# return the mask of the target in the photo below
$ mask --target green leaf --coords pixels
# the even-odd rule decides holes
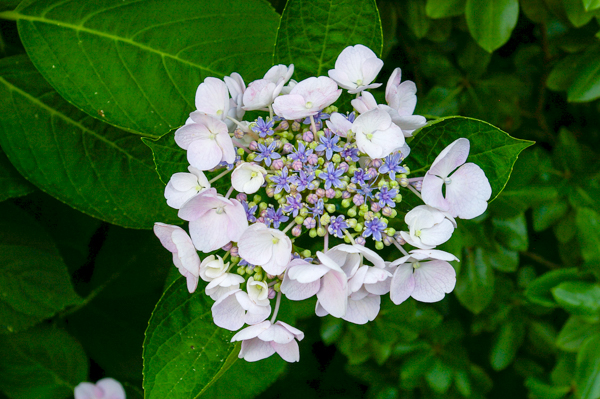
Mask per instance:
[[[579,70],[575,78],[567,91],[568,97],[568,101],[573,102],[586,102],[594,100],[600,97],[600,55],[598,52],[598,46],[595,46],[596,51],[594,55],[590,55],[590,58],[586,57],[588,63],[584,64],[583,68]]]
[[[570,22],[577,28],[581,27],[585,25],[590,22],[594,15],[593,13],[588,13],[584,7],[583,0],[562,0],[565,11]]]
[[[593,210],[588,208],[579,208],[576,212],[577,235],[581,248],[582,257],[587,261],[600,260],[600,214]]]
[[[519,3],[520,8],[527,17],[532,21],[536,23],[543,23],[547,21],[550,16],[550,12],[545,4],[544,0],[520,0]]]
[[[426,7],[425,0],[408,0],[401,3],[402,11],[401,15],[415,36],[420,39],[426,36],[430,27],[431,21],[426,14],[425,7]]]
[[[144,344],[144,389],[147,399],[159,398],[166,399],[186,397],[197,398],[228,369],[237,358],[239,346],[229,342],[234,333],[214,325],[211,311],[212,301],[200,286],[193,295],[188,293],[185,278],[180,278],[168,288],[156,306],[149,323]]]
[[[496,218],[492,220],[495,230],[495,236],[499,243],[515,251],[526,251],[528,247],[527,225],[524,213],[515,218],[507,219],[502,219]]]
[[[575,268],[569,268],[565,269],[560,269],[551,271],[544,274],[529,284],[525,293],[527,299],[533,303],[547,307],[556,307],[557,305],[552,296],[551,289],[564,281],[575,281],[581,279],[581,273]]]
[[[504,272],[514,272],[517,270],[519,262],[519,256],[518,252],[511,250],[507,249],[501,245],[496,245],[494,250],[485,249],[483,256],[486,262],[488,263],[495,269]]]
[[[80,303],[81,299],[74,291],[66,266],[53,242],[40,225],[28,214],[11,204],[5,203],[0,206],[0,211],[3,216],[0,220],[0,292],[0,333],[10,333],[23,330],[52,316],[69,306]]]
[[[164,187],[156,177],[150,151],[138,137],[109,126],[88,116],[66,102],[52,89],[25,56],[16,56],[0,60],[0,144],[17,170],[42,190],[75,208],[97,218],[126,227],[137,228],[151,228],[154,222],[178,223],[175,212],[166,205],[163,196]]]
[[[492,196],[491,201],[497,197],[505,186],[509,178],[514,164],[520,152],[534,143],[530,141],[516,139],[499,129],[485,122],[474,119],[462,117],[446,117],[430,123],[416,132],[416,136],[410,144],[411,150],[411,159],[421,168],[427,169],[443,149],[457,139],[463,137],[470,140],[470,152],[467,162],[475,163],[483,169],[492,187]]]
[[[576,316],[571,316],[563,326],[556,340],[556,345],[561,349],[565,351],[572,352],[578,351],[584,341],[589,337],[595,333],[600,333],[600,327],[596,324],[591,324]]]
[[[168,133],[158,139],[142,138],[142,141],[152,150],[155,167],[161,181],[166,185],[174,173],[183,172],[187,172],[189,163],[187,160],[187,152],[177,145],[174,139],[174,134]]]
[[[3,17],[17,20],[21,39],[34,64],[60,95],[90,115],[124,129],[146,135],[159,136],[184,123],[189,113],[194,110],[194,97],[197,86],[207,76],[221,77],[237,70],[248,81],[262,76],[271,65],[271,55],[279,18],[270,5],[261,0],[215,2],[210,0],[127,0],[116,3],[107,0],[90,2],[54,0],[39,0],[22,3],[15,11],[3,13]]]
[[[597,377],[600,375],[600,334],[595,334],[587,340],[582,346],[577,356],[577,368],[575,378],[577,386],[578,396],[582,399],[597,399],[600,395],[600,378]]]
[[[2,187],[2,191],[0,191],[0,202],[10,198],[13,198],[23,196],[35,191],[35,187],[29,183],[26,179],[21,176],[8,159],[5,153],[0,148],[0,186]]]
[[[583,4],[586,11],[591,11],[600,8],[600,0],[583,0]]]
[[[534,231],[539,232],[544,230],[550,227],[559,221],[565,215],[569,208],[568,202],[563,199],[559,199],[549,202],[543,203],[533,209],[533,225]]]
[[[525,329],[523,323],[518,320],[512,320],[502,325],[496,335],[495,335],[490,354],[490,362],[493,369],[497,371],[503,370],[511,364],[515,358],[518,350],[523,342],[525,335]]]
[[[464,13],[465,8],[466,0],[427,0],[426,6],[426,10],[427,16],[434,19],[451,17],[454,16],[458,16]]]
[[[580,281],[567,281],[561,283],[551,290],[554,297],[558,304],[573,315],[584,316],[590,316],[592,320],[596,320],[600,315],[600,288],[597,284]]]
[[[570,392],[571,388],[570,386],[552,386],[545,383],[534,377],[528,377],[525,382],[525,386],[528,388],[531,399],[559,399],[563,398]]]
[[[507,42],[510,37],[512,32],[516,25],[519,13],[519,7],[518,0],[488,0],[484,1],[476,0],[467,0],[465,12],[467,24],[471,35],[480,46],[490,53],[497,49]]]
[[[33,398],[56,399],[63,399],[67,397],[72,397],[75,385],[88,379],[88,361],[82,347],[65,331],[53,326],[42,325],[18,334],[6,335],[0,335],[0,382],[0,389],[13,399],[29,399]]]
[[[426,373],[425,377],[427,382],[432,389],[439,394],[443,394],[447,392],[452,382],[453,373],[453,369],[438,358],[435,362],[434,366]]]
[[[298,81],[314,76],[326,76],[329,70],[334,68],[337,57],[346,47],[361,44],[367,46],[380,57],[382,52],[382,29],[379,14],[374,0],[288,0],[281,18],[274,55],[275,63],[294,64],[295,68],[295,76]]]
[[[460,303],[471,312],[477,314],[487,307],[493,298],[494,290],[494,273],[490,264],[484,258],[484,250],[478,247],[473,250],[467,252],[468,256],[464,257],[464,264],[461,269],[461,273],[457,279],[457,283],[455,292]]]
[[[401,388],[409,389],[418,385],[420,377],[434,367],[436,359],[431,352],[418,352],[405,360],[400,371]]]
[[[600,46],[596,45],[590,47],[584,52],[569,55],[557,62],[548,76],[546,83],[547,87],[556,91],[569,91],[569,101],[579,102],[580,101],[590,101],[582,99],[594,94],[596,89],[594,85],[597,79],[597,68],[600,63],[600,55],[599,57]],[[577,86],[574,85],[577,81]]]

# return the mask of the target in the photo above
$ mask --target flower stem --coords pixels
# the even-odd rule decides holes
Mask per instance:
[[[287,225],[283,231],[283,233],[287,233],[287,231],[288,231],[295,226],[296,222],[294,221],[291,222],[291,223]]]
[[[271,320],[270,321],[272,325],[275,321],[279,310],[281,299],[282,294],[280,290],[277,295],[277,297],[275,307]]]
[[[233,169],[228,169],[213,178],[208,182],[211,184],[218,180],[222,177],[231,172]]]
[[[408,181],[409,183],[421,181],[425,178],[423,177],[416,177],[414,178],[409,178]]]
[[[349,238],[350,242],[354,245],[355,243],[355,241],[351,234],[350,234],[348,230],[345,229],[343,230],[345,235]]]
[[[409,184],[407,187],[418,197],[422,200],[421,194],[413,187]]]
[[[272,105],[269,105],[268,107],[270,115],[270,118],[272,121],[273,117],[273,110]]]
[[[393,239],[392,241],[397,248],[406,256],[408,256],[409,255],[407,251],[396,241],[398,240]]]
[[[312,115],[310,115],[311,129],[314,135],[314,139],[317,140],[317,132],[316,125],[314,119]]]
[[[326,232],[324,238],[324,252],[326,252],[328,251],[329,239],[329,235],[327,231]]]

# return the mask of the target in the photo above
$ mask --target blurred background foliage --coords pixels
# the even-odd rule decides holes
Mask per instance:
[[[600,0],[382,0],[378,2],[384,35],[384,78],[400,65],[404,79],[414,80],[419,90],[416,114],[434,117],[460,115],[483,119],[519,138],[537,141],[519,157],[507,187],[479,219],[461,222],[453,238],[442,248],[459,256],[457,288],[441,302],[429,305],[410,300],[398,307],[385,300],[377,320],[364,326],[352,325],[330,317],[316,318],[311,303],[296,311],[297,327],[307,334],[301,345],[301,363],[291,364],[261,398],[304,398],[311,397],[392,399],[397,398],[600,398],[600,100]],[[12,305],[7,297],[19,291],[27,302],[27,278],[46,278],[32,270],[15,278],[9,269],[17,260],[29,256],[52,273],[69,273],[75,286],[73,292],[47,304],[46,311],[33,314],[26,308],[12,318],[17,324],[0,321],[0,389],[10,398],[67,397],[78,382],[109,376],[124,382],[130,398],[141,398],[142,344],[147,321],[166,284],[171,258],[150,231],[125,229],[91,218],[50,197],[19,177],[4,154],[0,152],[0,180],[11,184],[0,193],[3,283],[0,312],[4,318]],[[0,20],[0,58],[24,53],[14,22]],[[248,393],[232,392],[230,397],[251,397],[266,388],[247,374]],[[39,377],[25,389],[18,378],[33,370]],[[1,1],[0,11],[15,8],[15,1]],[[285,1],[272,0],[273,7],[281,14]],[[72,289],[48,285],[48,299],[57,290]],[[30,389],[34,385],[55,387],[50,391]],[[35,237],[20,237],[27,231],[39,232]],[[25,345],[33,336],[39,345]]]

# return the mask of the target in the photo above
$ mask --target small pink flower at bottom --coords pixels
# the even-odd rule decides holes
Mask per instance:
[[[83,382],[77,385],[74,390],[74,395],[75,399],[125,399],[126,395],[122,385],[117,381],[111,378],[103,378],[95,384],[87,382]]]
[[[283,322],[278,321],[274,324],[267,320],[259,324],[250,326],[240,331],[232,337],[231,342],[242,341],[241,350],[238,357],[250,362],[261,360],[277,353],[287,362],[295,362],[299,361],[299,349],[297,341],[300,341],[305,337],[303,332]]]
[[[405,301],[408,297],[412,297],[417,301],[430,303],[439,301],[443,299],[446,293],[450,293],[454,289],[456,282],[456,274],[454,269],[447,261],[459,260],[454,255],[440,250],[412,250],[410,254],[399,259],[391,263],[390,267],[397,266],[391,281],[390,298],[395,304],[399,304]]]

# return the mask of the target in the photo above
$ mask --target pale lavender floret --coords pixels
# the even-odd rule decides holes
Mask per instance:
[[[327,170],[320,173],[319,178],[325,181],[324,187],[327,189],[331,187],[333,184],[336,188],[340,188],[344,187],[340,179],[340,178],[344,173],[344,171],[340,169],[337,169],[333,163],[329,163],[327,166]]]
[[[301,161],[303,163],[304,163],[308,162],[308,158],[313,152],[313,150],[307,147],[301,142],[300,142],[296,151],[288,156],[289,159]]]
[[[252,223],[256,222],[256,219],[255,214],[257,209],[257,205],[252,206],[254,207],[249,207],[248,202],[244,201],[240,201],[243,206],[246,213],[247,220]]]
[[[339,238],[343,238],[344,234],[343,230],[347,229],[348,227],[347,223],[345,222],[344,217],[343,215],[339,215],[339,216],[331,218],[330,225],[329,223],[328,229],[329,233]]]
[[[337,143],[339,140],[339,136],[335,135],[331,136],[331,135],[327,136],[327,135],[320,137],[320,143],[315,149],[317,151],[325,151],[326,157],[328,161],[333,157],[333,152],[338,152],[342,151],[342,147],[338,147]]]
[[[311,229],[316,227],[316,220],[312,217],[308,217],[304,220],[303,224],[307,229]]]
[[[362,195],[366,198],[372,198],[373,196],[372,192],[374,189],[370,183],[366,182],[358,189],[357,188],[357,193],[361,194]]]
[[[307,172],[303,170],[299,170],[301,171],[296,175],[292,177],[292,183],[296,185],[297,187],[297,191],[300,192],[304,191],[311,183],[315,178],[314,172],[310,171]]]
[[[366,46],[358,44],[358,45],[346,47],[338,57],[335,63],[335,69],[329,70],[328,75],[351,94],[355,94],[367,89],[380,87],[381,83],[372,83],[383,66],[383,61],[377,57],[375,53]]]
[[[378,172],[384,174],[388,173],[390,179],[394,180],[396,172],[401,174],[406,173],[406,169],[400,165],[402,158],[400,153],[394,153],[385,157],[383,165],[380,166]]]
[[[281,158],[281,155],[275,151],[276,147],[276,142],[272,142],[268,147],[262,144],[258,143],[257,145],[259,153],[254,160],[257,161],[264,161],[267,166],[270,166],[273,160]]]
[[[388,186],[382,186],[379,191],[375,196],[379,202],[379,206],[382,207],[388,206],[392,208],[396,206],[394,199],[398,193],[396,189],[389,190]]]
[[[409,228],[409,232],[401,231],[400,234],[407,243],[421,249],[431,249],[449,240],[456,226],[456,222],[450,214],[427,205],[421,205],[414,208],[405,215],[405,221]]]
[[[252,131],[258,134],[262,138],[273,135],[274,133],[273,128],[274,124],[274,120],[272,119],[268,121],[269,122],[263,120],[263,118],[259,116],[257,120],[255,125],[251,128]]]
[[[387,228],[387,225],[383,222],[379,220],[380,219],[376,217],[371,220],[365,221],[365,228],[362,235],[366,238],[372,235],[374,240],[381,241],[382,237],[381,233]]]
[[[246,292],[239,289],[233,290],[226,293],[218,298],[211,308],[213,319],[217,326],[233,331],[237,330],[245,324],[256,324],[265,320],[269,315],[271,311],[270,303],[267,297],[268,291],[265,285],[265,291],[264,298],[254,298]],[[250,276],[249,284],[254,281]]]
[[[287,203],[283,208],[284,212],[291,213],[295,217],[297,216],[300,209],[302,209],[303,205],[302,200],[302,196],[299,194],[294,194],[296,195],[286,197],[287,201]]]
[[[278,193],[284,190],[289,193],[290,191],[290,183],[293,183],[293,179],[292,176],[289,176],[287,167],[283,167],[282,172],[281,170],[281,175],[272,175],[270,178],[272,182],[276,184],[274,193]]]
[[[325,121],[330,118],[330,114],[324,113],[323,111],[319,111],[317,114],[313,115],[313,119],[315,123],[319,123],[323,121]],[[308,117],[304,119],[303,123],[306,124],[310,124],[311,122],[310,117]]]
[[[114,379],[110,378],[105,378],[98,380],[96,384],[86,382],[82,382],[74,388],[74,399],[126,399],[126,394],[122,385]]]
[[[351,178],[351,182],[357,184],[363,185],[367,183],[365,182],[373,178],[373,176],[366,172],[362,169],[357,169],[354,173],[353,177]]]
[[[240,331],[232,337],[231,342],[242,341],[241,349],[238,357],[250,362],[261,360],[277,353],[287,362],[295,362],[299,361],[299,349],[297,341],[304,339],[304,334],[299,330],[283,322],[278,321],[274,324],[267,320],[259,324],[250,326]]]
[[[274,228],[279,228],[280,224],[285,222],[289,220],[289,217],[284,215],[282,212],[282,208],[278,208],[275,212],[274,208],[271,207],[266,210],[265,220],[268,228],[272,222]]]
[[[257,265],[261,265],[266,272],[272,275],[278,275],[284,272],[291,256],[292,246],[291,240],[281,231],[269,228],[265,224],[259,223],[255,223],[246,229],[238,241],[239,253],[240,257],[253,264]]]
[[[324,204],[323,199],[319,199],[316,203],[314,207],[310,208],[310,212],[313,216],[314,217],[322,215],[324,211]]]
[[[359,159],[359,152],[357,148],[349,144],[348,143],[340,153],[340,156],[345,159],[346,159],[350,158],[353,162],[357,162]]]
[[[294,119],[303,119],[309,116],[314,116],[322,109],[332,104],[338,99],[342,92],[338,87],[334,80],[324,76],[318,77],[310,77],[296,84],[289,94],[280,96],[274,99],[273,105],[273,109],[276,114],[289,120]]]

